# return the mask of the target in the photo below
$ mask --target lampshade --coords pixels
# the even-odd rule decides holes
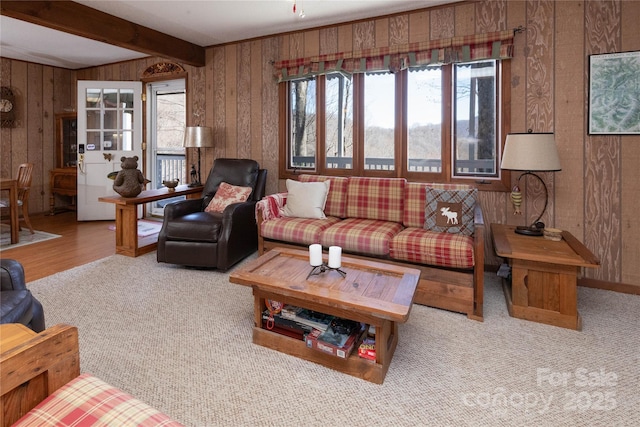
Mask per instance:
[[[204,127],[199,126],[195,127],[185,127],[183,147],[198,148],[213,147],[214,145],[212,127]]]
[[[561,167],[553,133],[530,133],[520,133],[508,134],[506,140],[501,165],[501,169],[527,171],[560,171]]]

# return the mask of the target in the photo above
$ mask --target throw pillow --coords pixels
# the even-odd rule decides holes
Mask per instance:
[[[251,187],[234,186],[223,181],[219,186],[219,187],[213,198],[205,209],[205,212],[211,212],[222,213],[227,206],[234,203],[246,202],[252,191]]]
[[[477,188],[468,187],[465,189],[442,188],[438,188],[431,186],[426,186],[426,193],[425,220],[424,228],[428,230],[440,232],[458,233],[464,235],[472,235],[474,231],[474,208],[477,197]]]
[[[286,184],[288,193],[287,196],[287,201],[284,207],[284,216],[289,217],[307,218],[326,219],[324,211],[330,184],[329,180],[321,182],[303,182],[287,179]]]

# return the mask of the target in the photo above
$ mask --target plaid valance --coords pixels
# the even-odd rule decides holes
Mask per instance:
[[[343,52],[296,59],[279,61],[274,64],[275,74],[279,81],[291,80],[334,72],[354,73],[375,72],[396,72],[405,68],[429,66],[460,62],[468,62],[486,59],[507,59],[512,57],[513,51],[513,30],[466,36],[412,43],[381,48],[375,48],[349,52]]]

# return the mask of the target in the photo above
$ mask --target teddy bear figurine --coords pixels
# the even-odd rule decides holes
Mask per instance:
[[[142,173],[138,168],[138,156],[128,157],[123,156],[121,159],[121,165],[122,169],[116,175],[113,186],[114,191],[115,191],[123,197],[135,197],[141,193],[146,185],[149,181],[145,179]]]

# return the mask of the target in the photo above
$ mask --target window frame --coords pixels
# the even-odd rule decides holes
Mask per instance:
[[[473,185],[481,191],[510,191],[510,171],[500,169],[501,158],[506,137],[510,130],[511,105],[510,82],[510,60],[496,60],[496,93],[499,110],[496,114],[496,130],[499,143],[496,152],[497,177],[493,178],[476,176],[460,177],[453,177],[453,105],[452,64],[442,65],[448,69],[442,73],[443,84],[442,121],[442,172],[412,172],[407,170],[408,157],[407,124],[407,107],[408,69],[395,73],[395,145],[394,149],[395,161],[395,170],[365,170],[364,165],[364,77],[364,73],[353,74],[353,114],[354,118],[353,139],[353,167],[349,169],[326,168],[325,141],[325,75],[316,75],[316,138],[317,142],[315,168],[288,168],[289,156],[289,131],[290,127],[289,104],[289,81],[284,81],[278,84],[279,103],[279,175],[281,179],[295,179],[300,173],[333,176],[402,177],[413,182],[429,182]]]

